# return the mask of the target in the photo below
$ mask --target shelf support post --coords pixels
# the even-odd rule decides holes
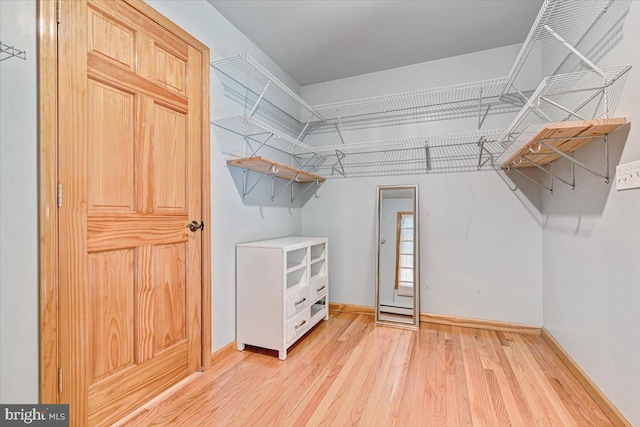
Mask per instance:
[[[548,170],[542,166],[525,156],[521,156],[523,160],[539,169],[548,175],[556,178],[560,181],[569,186],[573,190],[575,190],[575,175],[573,175],[573,181],[569,182],[564,179],[553,173],[552,164],[551,162]],[[551,189],[553,186],[553,181],[551,181]]]
[[[247,190],[248,182],[248,176],[249,174],[247,169],[243,169],[243,199],[247,199],[246,198],[253,190],[258,184],[269,172],[276,173],[277,173],[277,171],[273,165],[271,168],[270,168],[260,176],[256,182]]]
[[[274,196],[272,193],[272,196],[271,201],[272,201],[286,188],[293,183],[293,181],[297,179],[299,175],[300,174],[297,174],[289,180],[285,186],[280,189]]]
[[[431,169],[431,161],[430,148],[427,140],[425,143],[425,159],[426,169],[426,173],[429,173]]]
[[[298,168],[302,169],[313,159],[314,159],[317,157],[321,157],[315,153],[311,153],[313,154]],[[315,163],[315,160],[312,164],[312,167]]]
[[[482,165],[482,160],[484,148],[485,138],[484,136],[481,136],[480,140],[478,143],[479,147],[480,147],[478,163],[477,167],[478,171],[481,167]]]
[[[345,145],[345,141],[342,134],[341,127],[342,127],[341,118],[338,111],[337,118],[337,123],[335,123],[335,126],[340,139],[343,145]]]
[[[272,81],[268,81],[266,85],[263,90],[258,99],[254,105],[248,116],[248,117],[252,117],[256,110],[260,102],[263,98],[271,82]]]
[[[276,179],[275,175],[274,177],[273,175],[271,178],[271,200],[273,201],[275,197]]]
[[[304,127],[296,139],[295,144],[294,142],[291,146],[291,149],[293,149],[298,142],[302,142],[304,138],[306,135],[305,133],[309,126],[311,122],[311,120],[309,120],[305,125]]]
[[[540,99],[568,113],[569,114],[578,118],[581,120],[587,120],[587,119],[575,112],[567,108],[566,108],[559,104],[541,95]]]
[[[332,166],[332,170],[331,171],[333,176],[333,172],[336,171],[342,175],[344,177],[346,177],[346,174],[344,166],[342,162],[342,161],[346,156],[346,154],[338,150],[335,150],[336,154],[337,162]],[[336,165],[340,164],[340,170],[337,169]]]
[[[513,171],[522,176],[528,180],[541,187],[553,194],[553,186],[548,187],[532,178],[519,170],[515,168],[508,167],[507,172],[509,172]]]
[[[587,58],[572,45],[569,43],[561,36],[552,29],[549,25],[545,25],[545,29],[550,33],[581,60],[592,69],[597,73],[604,78],[606,78],[606,74],[603,71]]]
[[[605,173],[603,174],[596,171],[592,169],[592,168],[577,160],[573,157],[557,149],[557,148],[546,142],[548,140],[540,140],[540,144],[549,149],[555,153],[575,164],[583,168],[594,175],[599,177],[604,178],[606,184],[610,183],[609,182],[609,156],[608,141],[607,136],[604,136],[605,162]],[[569,137],[564,139],[570,139]]]
[[[311,188],[315,186],[316,186],[319,188],[322,184],[320,181],[316,180],[312,182],[305,188],[305,189],[296,196],[291,198],[293,199],[291,200],[292,204],[296,199],[300,197],[305,193]],[[293,186],[292,188],[292,195],[293,193]]]
[[[482,91],[482,87],[479,88],[478,107],[478,130],[480,130],[482,125]]]
[[[249,157],[254,157],[259,150],[273,137],[274,137],[274,134],[272,133],[251,153]],[[276,135],[276,139],[278,138]]]
[[[528,105],[530,109],[532,109],[536,110],[539,114],[543,116],[544,119],[550,122],[554,121],[541,109],[538,107],[539,102],[535,103],[531,101],[531,99],[527,97],[519,90],[515,88],[514,88],[519,95],[523,98]]]

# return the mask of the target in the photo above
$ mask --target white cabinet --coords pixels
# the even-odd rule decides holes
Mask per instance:
[[[277,239],[247,243],[237,245],[236,275],[237,279],[237,347],[241,352],[247,344],[270,349],[277,350],[282,361],[286,358],[287,349],[322,319],[328,320],[328,238],[288,237]]]

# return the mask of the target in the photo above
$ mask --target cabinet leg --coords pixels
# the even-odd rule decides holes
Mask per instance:
[[[287,351],[285,350],[283,351],[279,351],[278,354],[278,358],[281,360],[285,360],[287,356]]]
[[[237,342],[237,350],[239,351],[243,351],[245,348],[245,344],[243,343]]]
[[[329,314],[328,311],[324,318],[324,321],[328,321],[329,319]]]

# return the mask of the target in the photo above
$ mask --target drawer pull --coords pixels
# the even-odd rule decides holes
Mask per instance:
[[[295,328],[296,330],[302,327],[306,324],[306,320],[303,320],[300,324],[296,325]]]
[[[317,288],[317,292],[320,292],[326,288],[326,287],[325,285],[321,286],[323,287]]]
[[[296,306],[297,306],[305,302],[306,300],[306,299],[304,296],[301,300],[294,303],[295,305]]]

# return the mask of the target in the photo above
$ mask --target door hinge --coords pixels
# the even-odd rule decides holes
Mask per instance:
[[[62,0],[56,0],[56,21],[57,23],[61,23],[61,4]]]
[[[62,387],[63,381],[63,376],[62,378],[63,372],[61,367],[58,367],[58,392],[62,393],[61,392],[63,391],[63,385]]]
[[[58,183],[57,186],[57,206],[62,208],[63,200],[62,184]]]

